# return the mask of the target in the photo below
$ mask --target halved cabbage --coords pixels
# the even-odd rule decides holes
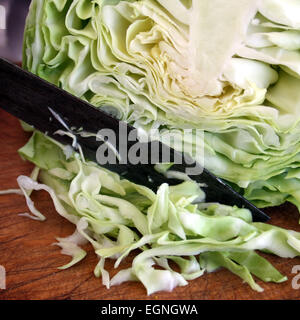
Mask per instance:
[[[202,148],[195,144],[196,158],[218,176],[245,190],[245,195],[260,207],[279,204],[287,200],[292,202],[300,208],[300,176],[299,172],[300,160],[300,107],[300,24],[299,20],[300,2],[296,0],[226,0],[127,0],[33,0],[25,28],[23,67],[115,116],[149,132],[153,128],[170,131],[194,128],[204,132],[204,164]]]

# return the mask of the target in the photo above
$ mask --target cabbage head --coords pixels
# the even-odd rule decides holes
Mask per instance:
[[[204,158],[197,143],[193,145],[197,159],[216,175],[228,181],[260,207],[280,204],[287,200],[300,207],[300,0],[93,0],[33,0],[25,29],[23,62],[24,68],[32,72],[109,113],[148,132],[153,128],[159,128],[162,138],[171,131],[179,131],[187,128],[203,131]]]

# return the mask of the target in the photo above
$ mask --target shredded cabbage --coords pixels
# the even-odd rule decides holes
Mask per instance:
[[[29,177],[19,176],[18,181],[23,190],[45,190],[50,194],[58,213],[76,225],[76,233],[66,238],[56,238],[63,254],[71,255],[72,260],[60,269],[68,268],[85,258],[86,253],[80,246],[88,242],[92,245],[99,259],[94,271],[96,277],[102,277],[102,282],[107,288],[128,281],[140,281],[145,287],[149,295],[158,291],[170,291],[179,286],[186,286],[188,282],[201,276],[206,272],[211,272],[221,267],[225,267],[248,283],[253,290],[262,291],[262,287],[255,282],[253,275],[266,282],[270,281],[279,283],[288,279],[255,251],[270,253],[286,258],[300,257],[300,233],[261,223],[253,223],[250,210],[227,206],[216,203],[205,203],[205,195],[198,184],[192,181],[185,181],[176,186],[161,185],[156,194],[149,189],[126,180],[92,162],[83,162],[75,152],[68,160],[64,153],[65,147],[39,132],[34,132],[29,142],[19,150],[21,156],[35,164],[39,169],[39,183]],[[105,267],[105,259],[115,259],[115,268],[120,267],[124,259],[132,252],[137,249],[141,251],[135,256],[131,268],[120,270],[112,279]],[[29,202],[29,208],[35,216],[43,218],[42,214],[35,210],[33,203]],[[47,161],[45,154],[53,161]]]

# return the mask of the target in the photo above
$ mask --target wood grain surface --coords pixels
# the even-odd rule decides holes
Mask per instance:
[[[207,274],[196,280],[190,281],[188,286],[176,288],[172,293],[162,292],[148,297],[144,288],[140,283],[126,283],[108,290],[102,285],[101,280],[94,277],[93,270],[97,262],[97,259],[90,244],[85,247],[88,252],[87,258],[68,270],[58,270],[57,268],[69,261],[70,257],[61,255],[59,247],[52,245],[56,237],[64,237],[71,234],[74,230],[74,226],[57,214],[48,195],[44,192],[33,193],[32,197],[38,208],[48,219],[43,223],[17,215],[28,211],[23,197],[18,195],[10,195],[0,196],[0,265],[5,267],[7,276],[6,283],[6,290],[0,290],[0,300],[31,299],[97,299],[101,300],[134,299],[202,300],[207,299],[300,299],[300,290],[292,289],[292,279],[295,275],[291,272],[294,265],[300,265],[300,259],[283,259],[270,255],[266,255],[269,261],[283,273],[288,276],[288,281],[281,284],[263,283],[258,280],[259,284],[265,289],[263,293],[254,292],[236,276],[225,270],[221,270],[211,274]],[[0,109],[0,190],[17,187],[16,179],[19,174],[30,174],[33,167],[30,163],[22,161],[16,150],[27,142],[29,134],[23,132],[17,120]],[[294,206],[287,204],[280,207],[265,210],[272,217],[271,224],[295,230],[300,231],[298,211]],[[130,267],[131,255],[121,266],[123,268]],[[119,270],[113,270],[113,262],[109,262],[106,267],[114,274]]]

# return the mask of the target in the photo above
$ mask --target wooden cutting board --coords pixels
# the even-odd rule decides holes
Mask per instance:
[[[64,237],[71,234],[74,230],[74,226],[57,214],[48,195],[44,192],[34,193],[32,197],[40,211],[48,218],[45,222],[39,222],[17,215],[28,211],[23,197],[18,195],[10,195],[0,196],[0,264],[6,268],[6,290],[0,290],[0,300],[15,299],[129,299],[170,299],[174,300],[191,299],[300,299],[300,290],[292,289],[292,280],[295,275],[291,273],[293,266],[300,265],[300,258],[292,259],[283,259],[270,255],[265,255],[280,271],[288,276],[288,281],[281,284],[267,284],[257,281],[265,289],[263,293],[254,292],[236,276],[225,270],[221,270],[211,274],[207,274],[196,280],[190,281],[188,286],[176,288],[172,293],[164,292],[147,297],[144,287],[139,283],[126,283],[108,290],[102,285],[101,280],[94,277],[93,270],[97,262],[97,259],[90,244],[85,247],[88,252],[87,257],[78,264],[67,270],[56,269],[69,261],[70,257],[61,255],[59,247],[51,245],[55,242],[55,237]],[[0,109],[0,190],[17,187],[16,178],[22,174],[29,175],[34,165],[20,159],[17,150],[26,143],[29,134],[22,131],[17,119],[8,114]],[[272,218],[271,223],[283,227],[300,231],[299,220],[299,213],[293,205],[283,205],[283,206],[266,210]],[[106,268],[114,274],[119,270],[113,270],[113,262],[108,262]],[[124,269],[130,266],[131,257],[121,265]]]

